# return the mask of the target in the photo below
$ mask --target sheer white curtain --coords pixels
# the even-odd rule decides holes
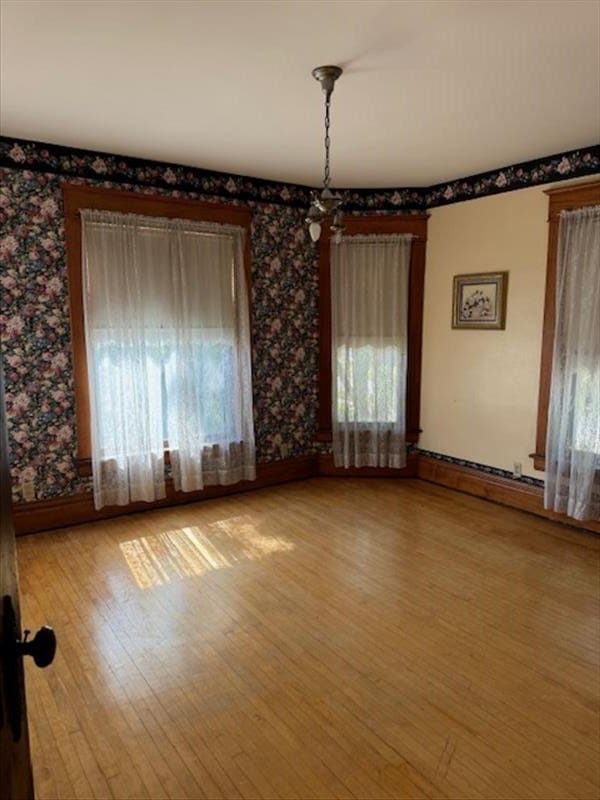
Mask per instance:
[[[169,449],[174,488],[185,491],[197,490],[208,484],[226,484],[255,479],[255,455],[252,410],[251,354],[248,297],[243,255],[245,229],[235,226],[87,210],[82,213],[85,330],[90,397],[93,480],[95,507],[141,500],[149,501],[165,496],[164,450]]]
[[[560,213],[557,263],[556,320],[546,450],[545,507],[581,520],[600,519],[600,209],[600,205]]]
[[[341,243],[331,245],[332,337],[332,421],[334,462],[336,466],[351,467],[371,466],[401,468],[406,464],[405,424],[406,408],[408,286],[412,235],[367,235],[344,237]]]

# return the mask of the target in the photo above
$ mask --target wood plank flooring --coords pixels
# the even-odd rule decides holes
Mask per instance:
[[[599,538],[419,481],[321,478],[212,501],[150,512],[18,540],[24,623],[34,629],[45,622],[54,626],[60,642],[55,664],[45,671],[26,666],[35,781],[39,798],[515,798],[598,798],[600,790],[599,704]]]

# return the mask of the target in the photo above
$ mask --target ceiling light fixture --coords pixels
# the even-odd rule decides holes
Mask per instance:
[[[333,92],[335,81],[339,78],[343,71],[339,66],[322,66],[315,68],[312,72],[313,77],[320,82],[323,91],[325,95],[325,136],[324,140],[325,148],[325,158],[323,188],[320,193],[314,192],[306,220],[311,238],[315,242],[319,240],[323,221],[328,217],[332,217],[331,230],[333,242],[340,243],[343,230],[343,214],[341,207],[343,199],[341,195],[332,191],[330,187],[331,180],[330,171],[330,138],[329,133],[331,96]]]

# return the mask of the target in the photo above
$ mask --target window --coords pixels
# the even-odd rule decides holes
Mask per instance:
[[[427,217],[419,215],[402,216],[346,217],[344,241],[339,245],[330,245],[328,231],[322,238],[320,257],[320,320],[319,441],[334,441],[334,461],[349,466],[401,467],[404,463],[405,442],[417,442],[419,430],[420,370],[423,285]],[[390,447],[391,437],[401,432],[402,447]],[[346,436],[343,456],[337,443],[340,431]]]
[[[546,444],[548,425],[548,413],[555,337],[556,317],[556,293],[560,212],[582,208],[600,203],[600,180],[561,188],[551,189],[546,192],[549,197],[549,226],[544,318],[537,422],[536,445],[535,451],[532,455],[535,469],[546,470]],[[597,380],[598,365],[594,363],[586,373],[578,376],[583,385],[587,382]],[[581,445],[589,435],[580,429],[576,436],[577,440]],[[593,443],[587,442],[584,446],[588,448],[593,447]],[[579,395],[581,403],[585,393],[581,391]]]
[[[406,353],[404,347],[392,344],[376,345],[359,340],[353,343],[337,345],[335,349],[336,363],[332,366],[336,384],[335,420],[340,423],[347,418],[355,420],[359,423],[392,423],[397,419],[400,412],[401,396],[397,389],[405,377],[406,369]]]
[[[185,201],[173,201],[127,193],[68,186],[64,187],[78,419],[78,457],[85,468],[93,464],[95,506],[163,498],[165,450],[170,460],[175,489],[190,492],[215,483],[232,483],[254,477],[254,437],[252,425],[248,260],[249,211]]]
[[[234,363],[234,343],[232,331],[217,329],[204,333],[202,329],[190,328],[188,345],[184,354],[178,345],[176,329],[166,324],[142,330],[146,346],[145,363],[149,390],[155,393],[148,395],[150,406],[157,409],[160,432],[165,450],[178,448],[177,421],[173,401],[186,392],[185,377],[188,362],[196,367],[193,376],[197,401],[191,404],[189,421],[202,435],[203,444],[211,444],[228,437],[233,441],[238,434],[235,410],[230,400],[235,396],[233,367]],[[111,410],[99,418],[99,445],[104,458],[114,457],[118,450],[118,440],[116,434],[122,426],[114,416],[126,409],[115,407],[113,402],[115,381],[126,381],[136,368],[136,362],[139,357],[134,344],[127,336],[128,330],[95,328],[90,337],[90,348],[93,354],[89,361],[94,364],[94,383],[98,408]]]
[[[535,466],[546,470],[544,500],[545,508],[581,520],[597,520],[600,516],[600,181],[550,191],[550,222],[544,329]]]

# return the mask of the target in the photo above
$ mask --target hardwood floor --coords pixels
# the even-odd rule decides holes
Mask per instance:
[[[55,627],[59,644],[55,665],[44,671],[26,667],[35,779],[39,798],[544,798],[597,798],[599,794],[599,538],[417,480],[398,481],[322,478],[193,505],[159,510],[18,540],[24,620],[32,628],[47,622]]]

